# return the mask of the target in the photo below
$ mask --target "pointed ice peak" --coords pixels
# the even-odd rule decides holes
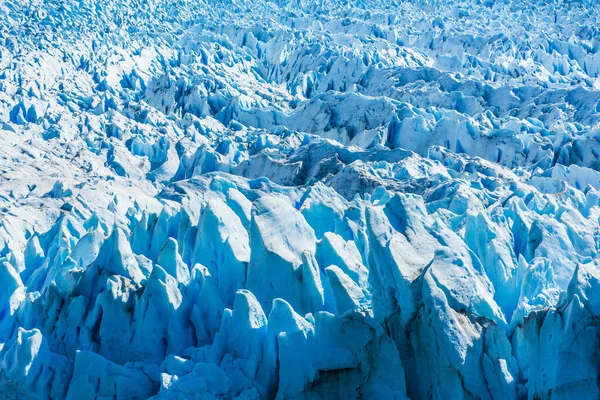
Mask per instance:
[[[233,310],[226,310],[222,318],[221,328],[215,338],[215,352],[216,358],[221,364],[231,357],[239,360],[241,372],[251,381],[255,379],[262,356],[264,344],[267,332],[267,319],[261,306],[254,295],[249,290],[241,289],[236,294]]]
[[[310,332],[314,332],[314,327],[300,315],[296,313],[288,302],[277,297],[273,302],[272,308],[268,318],[268,328],[269,332],[277,333],[282,332],[292,333],[297,332],[304,332],[306,335]]]
[[[179,282],[181,282],[185,284],[189,282],[190,278],[190,274],[188,266],[183,261],[178,251],[178,242],[172,237],[168,238],[159,254],[157,262],[166,271]]]
[[[159,265],[155,265],[148,279],[143,296],[141,297],[150,296],[157,296],[166,300],[167,303],[174,309],[178,309],[182,302],[182,295],[178,288],[178,281]],[[159,304],[163,301],[158,300]]]
[[[579,264],[576,268],[572,279],[566,294],[566,299],[567,303],[573,296],[578,296],[585,306],[593,316],[600,316],[600,263],[597,257],[595,259],[588,262]]]
[[[327,232],[319,242],[317,246],[316,258],[320,266],[324,266],[335,265],[342,269],[344,273],[359,285],[366,285],[369,272],[366,267],[362,264],[362,259],[361,254],[354,241],[345,241],[341,236],[331,232]]]
[[[12,298],[14,293],[19,289],[24,287],[19,275],[12,265],[5,261],[0,263],[0,322],[6,313],[11,314],[19,303],[17,300]],[[4,332],[0,332],[0,338],[4,336]]]
[[[237,291],[235,298],[232,316],[232,320],[235,325],[235,328],[240,328],[241,331],[249,329],[263,329],[266,325],[267,319],[262,309],[255,296],[249,290],[241,289]]]
[[[331,265],[325,269],[332,291],[338,315],[342,315],[349,311],[360,311],[370,315],[370,303],[366,292],[360,287],[341,269],[335,265]]]
[[[59,180],[54,183],[52,190],[48,192],[45,196],[53,198],[62,198],[67,197],[72,195],[72,190],[70,189],[66,189],[65,190],[63,181]]]
[[[83,225],[86,230],[89,231],[101,230],[105,233],[107,231],[107,227],[106,226],[101,220],[96,212],[92,212],[91,216],[85,221]]]
[[[134,281],[139,284],[145,277],[142,271],[141,271],[133,254],[127,237],[124,231],[120,228],[116,227],[108,238],[104,242],[100,248],[99,255],[93,264],[97,265],[110,274],[121,275]]]

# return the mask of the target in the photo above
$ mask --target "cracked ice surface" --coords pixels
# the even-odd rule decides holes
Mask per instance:
[[[505,399],[600,398],[600,259],[600,6],[591,2],[416,2],[303,0],[253,1],[179,0],[9,0],[0,2],[0,397],[7,399]]]

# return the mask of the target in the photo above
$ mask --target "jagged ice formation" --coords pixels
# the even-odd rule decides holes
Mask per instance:
[[[6,399],[551,399],[600,398],[600,6],[594,2],[428,1],[232,0],[7,0],[0,2],[0,397]]]

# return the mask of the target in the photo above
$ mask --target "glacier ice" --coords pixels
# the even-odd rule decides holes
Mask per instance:
[[[559,2],[459,1],[203,0],[96,0],[9,0],[0,2],[0,398],[7,399],[506,399],[587,399],[600,398],[600,31],[600,4],[595,0]]]

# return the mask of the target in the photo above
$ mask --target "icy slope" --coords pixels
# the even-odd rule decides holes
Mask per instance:
[[[564,399],[599,398],[600,232],[600,6],[592,3],[493,2],[265,1],[162,0],[36,1],[0,1],[0,397],[10,399],[351,399]]]

